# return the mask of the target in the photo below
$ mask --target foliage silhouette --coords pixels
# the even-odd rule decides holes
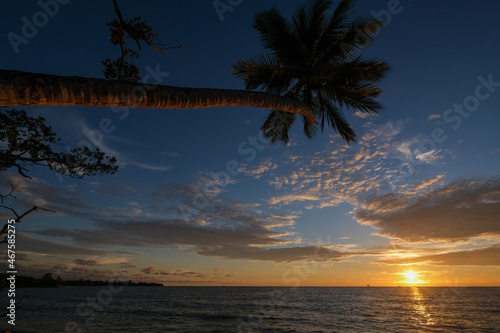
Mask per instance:
[[[316,119],[314,127],[304,122],[304,133],[309,138],[315,137],[319,127],[323,131],[326,125],[337,131],[347,143],[357,140],[355,133],[341,113],[342,107],[375,114],[382,106],[375,100],[382,90],[374,84],[384,77],[389,68],[387,63],[374,59],[364,59],[359,55],[360,51],[371,43],[383,23],[375,19],[361,17],[353,18],[353,0],[342,0],[332,14],[328,13],[333,3],[327,0],[312,0],[309,4],[298,7],[290,21],[283,17],[275,7],[269,10],[256,13],[254,20],[254,27],[260,34],[262,43],[270,53],[239,61],[233,65],[233,70],[236,75],[245,81],[246,89],[251,90],[260,88],[270,93],[287,96],[299,100],[312,108]],[[272,142],[289,142],[288,132],[298,116],[273,109],[261,129]]]

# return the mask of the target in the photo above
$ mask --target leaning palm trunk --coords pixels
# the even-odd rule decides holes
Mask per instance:
[[[225,106],[249,106],[283,111],[304,115],[311,127],[314,123],[315,117],[311,108],[299,101],[286,97],[263,92],[223,89],[188,88],[125,82],[72,76],[61,76],[6,70],[0,70],[0,107],[7,106],[73,106],[132,107],[168,109],[203,108]]]

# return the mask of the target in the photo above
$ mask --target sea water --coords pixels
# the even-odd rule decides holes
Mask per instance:
[[[500,288],[478,287],[303,287],[295,288],[273,287],[109,287],[26,288],[17,290],[16,295],[28,295],[16,313],[15,327],[8,324],[6,317],[0,318],[0,330],[9,329],[16,333],[27,332],[186,332],[367,332],[500,332]]]

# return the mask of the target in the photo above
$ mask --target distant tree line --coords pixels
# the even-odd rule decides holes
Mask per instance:
[[[111,285],[116,286],[121,286],[125,285],[130,286],[164,286],[160,283],[140,282],[132,282],[131,280],[125,281],[119,281],[115,280],[110,282],[109,280],[85,280],[81,279],[77,280],[62,280],[59,276],[54,279],[51,273],[45,273],[42,278],[34,278],[36,277],[17,275],[16,278],[16,288],[28,288],[39,287],[43,288],[52,287],[86,286],[107,286]],[[0,285],[6,285],[7,274],[0,274]]]

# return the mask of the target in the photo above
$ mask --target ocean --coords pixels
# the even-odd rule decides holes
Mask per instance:
[[[297,288],[275,287],[109,287],[26,288],[17,290],[15,296],[28,295],[16,313],[15,327],[8,324],[6,317],[1,318],[0,330],[10,329],[13,333],[76,332],[208,332],[397,332],[500,332],[500,288],[478,287],[301,287]]]

